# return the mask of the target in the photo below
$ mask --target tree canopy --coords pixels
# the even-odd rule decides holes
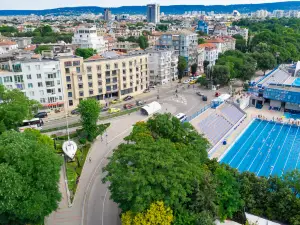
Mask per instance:
[[[98,133],[98,129],[97,122],[99,118],[100,110],[100,106],[96,99],[91,98],[84,100],[80,101],[78,108],[79,114],[80,112],[82,126],[84,130],[87,134],[87,138],[91,141],[95,139]]]
[[[146,37],[144,36],[140,36],[138,39],[138,43],[141,49],[145,50],[145,49],[149,47],[148,41]]]
[[[51,47],[50,46],[42,45],[40,46],[39,46],[33,51],[36,53],[41,54],[42,52],[43,51],[48,50],[46,51],[51,50]]]
[[[96,50],[92,48],[77,48],[75,51],[75,55],[83,57],[85,59],[86,59],[94,55],[95,53],[96,55]]]
[[[177,68],[178,70],[178,77],[180,81],[184,75],[185,70],[186,70],[188,65],[186,60],[183,56],[179,56],[178,60],[178,64]]]
[[[56,210],[61,197],[58,186],[60,166],[61,166],[61,160],[54,152],[54,148],[51,143],[42,141],[44,135],[38,135],[29,131],[23,133],[19,133],[15,131],[4,132],[0,137],[0,199],[1,209],[0,224],[33,224],[42,223],[45,216],[49,215],[52,211]],[[40,136],[39,141],[35,141],[37,136]]]
[[[3,85],[0,85],[0,98],[2,102],[1,101],[0,108],[0,128],[1,126],[0,133],[1,133],[6,130],[13,129],[17,129],[17,127],[21,125],[23,120],[32,118],[32,112],[40,107],[40,104],[36,101],[28,99],[19,89],[14,89],[10,90],[6,89]]]
[[[259,69],[263,71],[265,75],[265,71],[273,69],[276,65],[276,60],[274,56],[269,52],[264,52],[262,53],[254,53],[253,56],[255,60],[256,58],[257,64],[257,69]]]

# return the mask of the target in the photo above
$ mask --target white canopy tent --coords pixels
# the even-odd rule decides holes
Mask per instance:
[[[148,116],[153,114],[159,111],[159,109],[160,111],[162,107],[161,106],[158,102],[155,101],[146,105],[141,108],[141,113]]]

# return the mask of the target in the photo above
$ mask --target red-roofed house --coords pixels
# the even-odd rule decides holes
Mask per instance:
[[[9,41],[4,40],[6,41],[1,41],[0,44],[0,54],[3,54],[15,49],[18,49],[18,46],[16,42],[11,41],[7,40]]]
[[[204,61],[209,61],[210,65],[215,65],[215,62],[218,58],[218,52],[219,54],[216,44],[212,43],[206,43],[198,45],[198,58],[198,64],[201,64],[199,61],[202,58],[204,58]],[[200,54],[202,50],[200,49],[204,49],[203,50],[204,57],[200,55],[199,57],[199,52]],[[202,62],[202,66],[203,64]]]

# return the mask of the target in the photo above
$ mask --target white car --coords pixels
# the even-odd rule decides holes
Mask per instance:
[[[184,122],[187,118],[187,116],[183,113],[178,113],[176,116],[176,118],[180,120],[180,122]]]
[[[187,84],[192,80],[189,79],[187,80],[186,80],[182,83]]]

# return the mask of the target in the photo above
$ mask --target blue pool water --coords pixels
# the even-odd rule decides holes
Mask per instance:
[[[284,113],[284,116],[289,119],[291,118],[296,119],[300,119],[300,114],[294,114],[287,112],[288,113]]]
[[[289,125],[285,125],[278,123],[256,119],[251,124],[234,144],[225,156],[221,159],[221,163],[226,163],[242,172],[245,171],[250,171],[255,173],[256,175],[268,177],[271,175],[276,175],[280,176],[288,171],[295,169],[300,169],[300,127]]]
[[[292,84],[294,86],[300,87],[300,78],[296,78]]]

